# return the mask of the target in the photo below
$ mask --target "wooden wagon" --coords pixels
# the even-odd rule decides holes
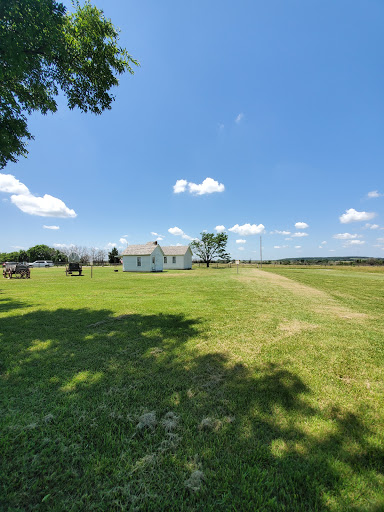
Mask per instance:
[[[20,263],[12,262],[8,262],[4,264],[3,269],[3,277],[6,278],[10,279],[14,277],[15,278],[26,278],[26,279],[30,278],[30,270],[28,266],[24,264]]]
[[[66,267],[65,273],[66,271],[66,276],[68,276],[68,274],[73,275],[73,272],[78,272],[78,275],[81,276],[82,274],[82,267],[80,263],[76,262],[70,262]]]

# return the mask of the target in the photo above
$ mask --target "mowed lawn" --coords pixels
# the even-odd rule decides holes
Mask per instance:
[[[241,511],[384,511],[384,272],[343,269],[275,269],[203,269],[137,275],[106,268],[85,271],[85,277],[66,277],[62,269],[33,269],[31,280],[2,280],[0,286],[0,365],[1,479],[0,509],[6,511],[116,511],[120,510]]]

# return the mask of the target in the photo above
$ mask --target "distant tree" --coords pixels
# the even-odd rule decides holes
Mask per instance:
[[[28,262],[28,255],[27,251],[23,250],[20,250],[18,256],[18,262]]]
[[[108,254],[109,263],[116,263],[119,261],[118,252],[117,248],[115,247],[113,247],[111,251]]]
[[[95,262],[96,260],[97,249],[95,247],[91,247],[89,250],[89,254],[90,260],[91,262]]]
[[[119,83],[116,76],[125,72],[134,73],[132,65],[138,65],[137,61],[130,56],[127,50],[118,45],[119,33],[110,20],[105,18],[103,12],[90,4],[87,0],[82,7],[78,0],[73,1],[75,12],[67,13],[63,4],[54,0],[0,0],[0,168],[4,167],[8,161],[16,162],[18,157],[27,155],[27,142],[34,138],[28,129],[26,115],[38,110],[42,113],[56,112],[57,108],[56,98],[61,90],[67,98],[70,110],[77,107],[83,112],[101,113],[106,109],[110,109],[114,96],[108,91]]]
[[[55,249],[53,254],[52,259],[54,263],[66,263],[68,259],[66,253],[62,250]]]
[[[103,249],[98,249],[95,255],[95,261],[100,264],[104,262],[106,257],[106,251]]]
[[[226,247],[228,238],[228,235],[224,233],[218,233],[218,234],[202,232],[200,240],[195,240],[190,243],[190,247],[197,257],[198,256],[209,268],[209,264],[216,258],[219,258],[226,261],[229,259],[229,255],[226,251]]]
[[[90,260],[90,257],[89,250],[87,247],[83,246],[78,248],[79,249],[78,253],[79,253],[81,263],[86,264],[88,264]]]
[[[37,245],[27,250],[28,257],[30,262],[33,262],[40,259],[43,260],[52,260],[55,255],[55,249],[52,248],[46,245],[41,244],[43,245]]]
[[[18,261],[19,253],[20,252],[14,251],[13,252],[7,253],[2,253],[1,258],[2,262],[9,261]]]

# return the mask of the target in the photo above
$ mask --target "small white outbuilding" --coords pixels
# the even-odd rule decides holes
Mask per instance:
[[[192,251],[190,246],[163,246],[162,249],[164,254],[163,265],[164,269],[179,269],[177,270],[186,269],[192,269]]]
[[[163,271],[163,262],[164,254],[162,249],[156,241],[140,245],[130,245],[122,252],[123,271],[130,272],[159,272]]]

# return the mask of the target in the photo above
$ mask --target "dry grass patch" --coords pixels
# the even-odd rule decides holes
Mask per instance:
[[[295,319],[293,320],[284,320],[279,324],[278,329],[281,332],[286,336],[289,336],[297,334],[303,331],[311,330],[315,329],[319,327],[318,325],[307,322]]]
[[[314,311],[322,315],[332,315],[340,318],[344,318],[348,320],[361,321],[373,319],[374,317],[365,313],[354,311],[340,304],[330,295],[323,291],[301,283],[280,275],[255,269],[248,270],[248,275],[237,277],[243,282],[255,285],[255,281],[263,282],[274,287],[279,287],[287,291],[304,300],[307,306]]]
[[[374,317],[365,313],[353,311],[349,309],[342,306],[338,305],[337,306],[332,304],[333,305],[326,305],[316,308],[316,312],[327,315],[334,315],[340,318],[349,320],[362,321],[374,319]]]

